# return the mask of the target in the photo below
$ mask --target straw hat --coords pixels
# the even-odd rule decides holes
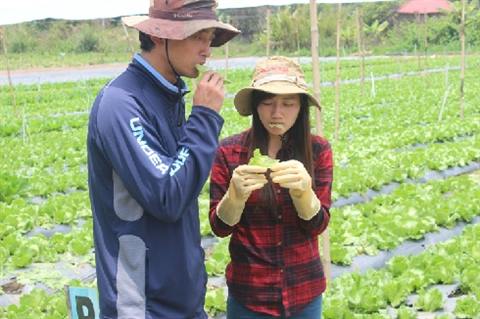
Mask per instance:
[[[122,18],[123,23],[144,33],[160,38],[178,40],[182,40],[201,30],[211,28],[216,28],[215,37],[210,46],[215,47],[220,46],[227,42],[241,32],[231,25],[218,21],[215,11],[217,4],[216,0],[150,0],[149,16],[130,16]]]
[[[320,104],[316,98],[307,91],[308,87],[305,81],[304,74],[299,64],[289,58],[278,56],[274,56],[258,62],[255,68],[252,82],[250,86],[242,89],[237,93],[234,99],[234,104],[237,110],[241,115],[246,116],[252,114],[251,96],[253,91],[256,90],[274,94],[305,94],[308,98],[308,103],[321,109]]]

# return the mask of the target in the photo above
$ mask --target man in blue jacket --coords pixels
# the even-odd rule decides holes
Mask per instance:
[[[123,18],[124,23],[139,30],[141,53],[135,55],[127,69],[103,88],[96,98],[90,115],[88,135],[88,161],[90,197],[93,211],[96,262],[101,318],[166,319],[193,319],[208,318],[203,309],[207,278],[204,265],[204,253],[201,247],[197,198],[209,175],[223,121],[218,113],[223,104],[224,96],[223,79],[218,73],[208,72],[201,78],[193,95],[193,106],[189,119],[185,120],[184,95],[189,91],[180,76],[195,78],[200,74],[196,66],[205,63],[211,52],[211,46],[221,46],[240,32],[232,26],[218,21],[215,12],[216,2],[207,0],[152,0],[148,17],[137,16]]]

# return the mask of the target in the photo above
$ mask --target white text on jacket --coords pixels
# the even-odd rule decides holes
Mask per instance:
[[[178,153],[177,155],[177,159],[172,163],[170,170],[170,176],[173,176],[185,163],[185,162],[189,156],[189,149],[185,147],[182,147]]]
[[[134,136],[136,137],[138,143],[143,151],[147,156],[153,165],[163,174],[167,173],[169,167],[165,164],[157,153],[149,147],[144,139],[144,131],[139,118],[135,117],[130,120],[130,127]]]

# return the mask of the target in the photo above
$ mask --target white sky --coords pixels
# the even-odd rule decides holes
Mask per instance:
[[[147,13],[150,0],[42,0],[0,0],[0,26],[28,21],[50,18],[74,20],[91,19],[113,17]],[[299,3],[309,3],[309,0],[234,0],[218,0],[219,4],[218,9],[249,7],[254,7],[274,4],[275,6]],[[317,0],[317,4],[324,3],[352,3],[365,2],[388,1],[393,0]]]

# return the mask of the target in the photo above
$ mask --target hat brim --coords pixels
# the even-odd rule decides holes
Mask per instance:
[[[214,20],[192,20],[180,21],[151,18],[148,16],[128,16],[122,18],[122,21],[126,26],[134,28],[144,33],[160,38],[178,40],[183,40],[201,30],[212,28],[216,28],[215,37],[211,44],[212,47],[217,47],[224,44],[240,33],[238,29],[229,24]]]
[[[253,91],[262,91],[268,93],[279,95],[292,94],[305,94],[308,98],[308,106],[315,106],[319,109],[321,109],[320,104],[316,98],[307,91],[291,83],[285,82],[271,82],[265,84],[258,87],[252,87],[252,86],[244,88],[237,92],[234,98],[234,104],[236,108],[240,115],[245,116],[251,115],[252,113],[251,97]]]

